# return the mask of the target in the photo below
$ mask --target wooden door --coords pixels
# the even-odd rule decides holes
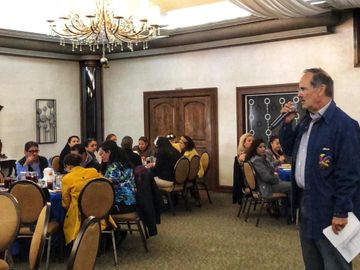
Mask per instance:
[[[208,179],[209,187],[213,189],[218,188],[218,163],[217,118],[217,88],[199,89],[175,91],[144,92],[145,131],[146,136],[152,141],[158,136],[165,136],[172,131],[178,138],[184,134],[190,136],[195,142],[196,148],[200,155],[207,150],[210,156],[210,166],[208,174]]]

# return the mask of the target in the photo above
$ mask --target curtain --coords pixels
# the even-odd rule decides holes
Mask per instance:
[[[281,18],[304,17],[311,16],[327,12],[330,10],[315,6],[301,0],[230,0],[230,1],[253,14],[255,16],[263,18]],[[360,0],[345,0],[341,2],[360,2]],[[340,2],[338,1],[332,0],[327,2]]]
[[[342,1],[336,0],[327,0],[327,3],[333,7],[337,9],[344,9],[355,8],[360,7],[360,0],[340,0]]]

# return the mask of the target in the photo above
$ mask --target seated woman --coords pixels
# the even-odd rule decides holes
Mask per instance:
[[[181,152],[181,150],[179,142],[176,141],[176,135],[173,133],[168,133],[170,134],[166,135],[166,137],[170,142],[173,147],[180,152]]]
[[[132,147],[133,143],[133,139],[129,136],[124,136],[122,139],[121,143],[121,147],[122,149],[126,154],[134,167],[134,168],[142,165],[142,161],[140,156],[137,154],[133,152]]]
[[[70,150],[72,146],[79,143],[80,141],[79,137],[75,135],[73,135],[68,138],[67,143],[62,150],[60,154],[59,161],[60,166],[59,167],[59,171],[61,174],[65,174],[66,172],[64,169],[64,159],[67,154],[70,154],[71,150]]]
[[[245,160],[246,154],[248,150],[249,150],[251,145],[254,140],[254,138],[252,134],[250,133],[245,133],[240,137],[237,152],[237,156],[239,164],[242,165],[242,164]]]
[[[289,193],[291,185],[290,182],[285,182],[281,181],[275,173],[274,167],[270,163],[266,158],[265,153],[266,148],[263,139],[255,139],[246,155],[245,160],[251,162],[253,166],[257,176],[258,186],[263,197],[266,198],[272,197],[272,194],[278,192]]]
[[[147,157],[154,156],[155,154],[155,152],[149,141],[147,137],[143,136],[141,136],[138,140],[138,145],[134,146],[132,150],[138,153],[141,157],[142,161],[144,161]]]
[[[73,154],[77,154],[81,156],[82,160],[81,166],[85,168],[94,168],[98,171],[100,172],[101,170],[101,166],[96,159],[92,155],[87,152],[85,146],[84,146],[81,144],[75,144],[75,145],[71,147],[71,153]]]
[[[84,143],[84,144],[86,150],[91,156],[97,160],[100,165],[101,162],[101,158],[98,153],[97,148],[97,141],[94,139],[87,139]]]
[[[200,156],[197,151],[196,151],[194,142],[193,141],[189,136],[184,135],[180,137],[179,143],[181,150],[182,155],[186,157],[187,157],[190,161],[192,157],[196,155]],[[204,176],[204,170],[201,163],[200,164],[200,169],[199,167],[198,177],[200,178]]]
[[[135,182],[133,173],[133,169],[132,165],[124,151],[113,141],[105,141],[101,146],[99,152],[103,162],[106,163],[106,166],[104,174],[105,177],[112,180],[115,191],[115,203],[113,211],[114,214],[127,213],[136,211],[135,186]]]
[[[62,179],[62,205],[67,211],[64,223],[64,229],[65,241],[66,245],[72,242],[76,237],[80,229],[81,224],[80,213],[78,207],[78,198],[81,190],[90,179],[101,177],[101,174],[97,172],[95,168],[84,168],[80,166],[82,160],[80,156],[76,154],[69,154],[65,156],[64,161],[65,168],[68,172]]]
[[[281,149],[280,141],[278,136],[271,136],[269,141],[268,148],[265,153],[266,153],[266,157],[268,161],[272,164],[275,169],[286,161],[286,158]]]
[[[179,152],[173,147],[168,139],[164,137],[159,137],[156,141],[157,153],[155,154],[156,160],[156,164],[149,164],[149,167],[152,167],[151,171],[155,177],[154,178],[157,186],[162,187],[172,187],[174,180],[174,168],[177,161],[181,156],[180,152]]]
[[[115,134],[111,133],[107,135],[105,139],[105,141],[112,141],[117,142],[117,136]]]

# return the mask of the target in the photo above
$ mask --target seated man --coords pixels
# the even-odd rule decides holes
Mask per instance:
[[[99,173],[101,170],[101,166],[96,159],[91,154],[86,151],[85,147],[81,144],[75,144],[75,145],[71,147],[71,153],[80,155],[82,160],[81,165],[82,167],[87,168],[95,168]]]
[[[72,153],[65,156],[64,160],[64,164],[65,170],[69,172],[62,178],[62,205],[67,211],[64,223],[64,229],[65,241],[66,245],[72,242],[76,237],[80,229],[81,225],[80,213],[78,207],[78,198],[81,190],[89,180],[96,178],[101,177],[101,174],[97,172],[95,168],[84,168],[80,166],[82,161],[81,157],[77,154]]]
[[[25,156],[19,160],[16,164],[16,171],[17,179],[20,180],[21,174],[21,172],[33,171],[37,172],[38,178],[42,178],[43,176],[43,171],[46,167],[50,167],[47,158],[44,157],[39,155],[39,148],[38,143],[37,143],[33,141],[30,141],[25,144],[24,149],[25,147],[24,152]]]
[[[133,152],[132,147],[133,143],[133,139],[129,136],[124,136],[121,142],[121,147],[124,151],[133,165],[135,169],[135,167],[143,165],[142,164],[141,156]]]

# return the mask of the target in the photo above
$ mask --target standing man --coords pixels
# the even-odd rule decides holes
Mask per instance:
[[[360,152],[359,127],[358,123],[337,107],[333,99],[333,80],[325,71],[319,68],[313,68],[305,70],[300,82],[298,95],[302,108],[307,110],[307,113],[294,130],[291,123],[296,115],[294,111],[292,102],[288,102],[282,109],[281,113],[289,113],[280,131],[281,144],[286,154],[293,156],[292,173],[292,203],[293,209],[300,208],[300,238],[304,262],[307,270],[325,269],[330,270],[352,269],[351,263],[347,263],[342,256],[323,234],[322,230],[331,224],[333,232],[337,234],[347,225],[348,212],[354,212],[355,216],[360,217]]]
[[[43,176],[43,170],[49,166],[48,160],[44,157],[39,155],[39,148],[38,143],[37,143],[33,141],[30,141],[26,143],[25,142],[24,151],[25,156],[19,160],[16,164],[16,171],[17,179],[20,180],[20,176],[21,172],[32,171],[33,171],[37,172],[38,178],[42,178]]]

